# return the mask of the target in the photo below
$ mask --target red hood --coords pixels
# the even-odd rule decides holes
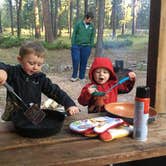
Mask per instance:
[[[115,80],[116,82],[117,78],[113,68],[112,62],[109,58],[105,57],[97,57],[93,60],[95,61],[93,62],[89,72],[89,79],[93,82],[94,82],[92,74],[95,69],[103,67],[104,68],[108,69],[110,72],[110,78],[111,80]]]

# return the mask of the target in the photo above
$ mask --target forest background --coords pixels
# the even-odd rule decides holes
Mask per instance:
[[[114,39],[134,36],[140,34],[144,35],[148,34],[149,24],[149,16],[150,0],[83,0],[2,0],[0,6],[0,19],[1,47],[5,47],[16,46],[20,44],[18,40],[24,40],[28,38],[33,39],[39,39],[44,42],[45,46],[49,49],[58,48],[70,48],[70,40],[72,32],[73,27],[76,21],[83,18],[84,14],[88,11],[93,12],[94,16],[94,22],[97,32],[97,39],[103,40],[105,47],[118,47],[112,44],[110,40]],[[126,44],[120,44],[123,45],[132,45],[132,42],[126,41]],[[5,43],[9,39],[9,41]]]

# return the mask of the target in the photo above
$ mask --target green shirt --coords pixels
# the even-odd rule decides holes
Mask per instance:
[[[94,42],[95,32],[94,26],[91,22],[87,28],[86,29],[85,23],[82,21],[84,20],[77,22],[74,28],[72,36],[72,45],[77,45],[88,46],[92,46],[90,47],[94,46]]]

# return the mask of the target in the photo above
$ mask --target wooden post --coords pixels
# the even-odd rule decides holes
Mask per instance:
[[[161,0],[155,1],[157,0],[151,0],[150,11],[150,19],[149,36],[149,42],[148,55],[148,59],[147,76],[147,84],[150,88],[151,89],[150,92],[151,92],[150,95],[151,101],[150,105],[153,107],[155,106],[156,94],[156,90],[157,74],[157,70],[158,52],[159,38],[160,22],[160,18],[161,4]]]
[[[159,43],[158,56],[157,73],[156,91],[156,97],[155,108],[160,112],[166,112],[166,15],[165,17],[166,9],[166,2],[165,0],[161,0],[161,9],[160,26]]]

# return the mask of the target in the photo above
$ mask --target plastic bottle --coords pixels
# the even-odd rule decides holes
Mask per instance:
[[[148,132],[148,123],[149,115],[150,97],[150,88],[146,86],[138,86],[136,90],[135,106],[134,119],[134,125],[133,138],[140,141],[145,141],[147,140]]]

